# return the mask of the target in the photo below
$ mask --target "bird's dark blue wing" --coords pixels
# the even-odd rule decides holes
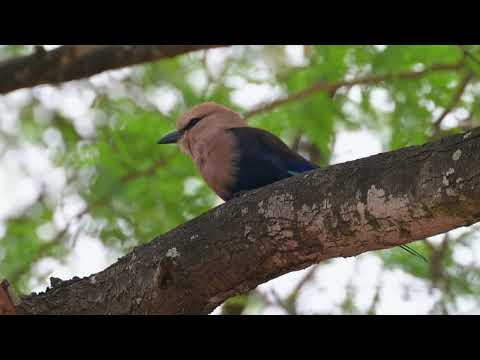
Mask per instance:
[[[234,128],[228,130],[234,136],[237,154],[237,158],[234,162],[235,180],[230,193],[234,194],[258,188],[297,174],[312,170],[319,167],[291,150],[287,145],[274,135],[262,129],[246,127]]]

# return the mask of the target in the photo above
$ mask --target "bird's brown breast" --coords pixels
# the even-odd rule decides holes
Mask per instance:
[[[192,149],[192,157],[199,171],[206,182],[215,192],[219,196],[226,201],[230,196],[230,190],[234,180],[234,160],[236,156],[235,145],[233,137],[222,129],[201,139],[197,139],[195,145]]]

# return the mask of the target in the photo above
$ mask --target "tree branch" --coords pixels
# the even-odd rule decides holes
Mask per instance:
[[[223,46],[224,45],[66,45],[48,52],[36,52],[32,55],[10,59],[0,62],[0,95],[14,90],[44,84],[56,84],[88,77],[106,71],[139,64],[155,60],[174,57],[189,52]]]
[[[308,97],[317,92],[323,91],[331,93],[335,93],[339,89],[345,87],[351,87],[357,85],[372,85],[381,83],[386,81],[390,81],[398,79],[403,80],[407,80],[418,79],[437,71],[454,71],[463,68],[466,60],[464,58],[457,63],[451,64],[435,64],[420,71],[406,71],[395,74],[373,75],[369,75],[348,81],[346,80],[335,82],[319,82],[303,90],[267,104],[261,106],[243,115],[247,119],[263,112],[270,111],[279,106]]]
[[[302,269],[327,259],[355,256],[364,252],[394,247],[480,221],[480,127],[466,134],[451,136],[423,146],[407,148],[317,170],[281,181],[234,199],[136,249],[105,270],[86,278],[56,283],[44,293],[28,295],[17,307],[18,314],[207,314],[232,296],[250,291],[260,284],[286,273]]]
[[[0,315],[15,315],[16,313],[15,303],[14,302],[11,295],[10,288],[8,281],[4,280],[0,282]]]

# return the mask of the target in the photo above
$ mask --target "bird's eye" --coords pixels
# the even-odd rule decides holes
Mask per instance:
[[[202,117],[192,118],[186,126],[184,127],[183,131],[190,130],[192,128],[205,117],[206,116]]]

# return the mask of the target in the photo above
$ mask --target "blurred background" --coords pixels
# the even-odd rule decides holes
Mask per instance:
[[[321,166],[348,161],[407,146],[420,144],[480,125],[480,65],[471,54],[480,54],[480,46],[436,45],[256,45],[236,46],[197,51],[173,58],[102,73],[89,78],[57,85],[44,85],[0,95],[0,278],[7,278],[20,294],[44,291],[49,284],[49,276],[63,279],[86,276],[104,269],[133,248],[201,214],[222,202],[204,184],[191,161],[174,146],[157,146],[155,141],[173,128],[178,115],[194,105],[206,101],[217,101],[247,116],[251,125],[266,129],[281,137],[288,145]],[[249,294],[233,298],[215,310],[215,314],[480,314],[480,255],[479,226],[474,225],[410,244],[430,260],[426,263],[398,248],[362,254],[358,257],[334,259],[301,271],[285,275],[260,286]],[[315,84],[357,79],[372,75],[386,76],[386,81],[361,82],[331,91],[312,91],[295,96]],[[0,61],[33,53],[35,47],[26,45],[0,45]],[[454,69],[440,70],[436,64],[461,64]],[[48,51],[60,45],[42,45]],[[272,106],[267,105],[279,99],[287,99]],[[394,76],[406,72],[418,75]]]

